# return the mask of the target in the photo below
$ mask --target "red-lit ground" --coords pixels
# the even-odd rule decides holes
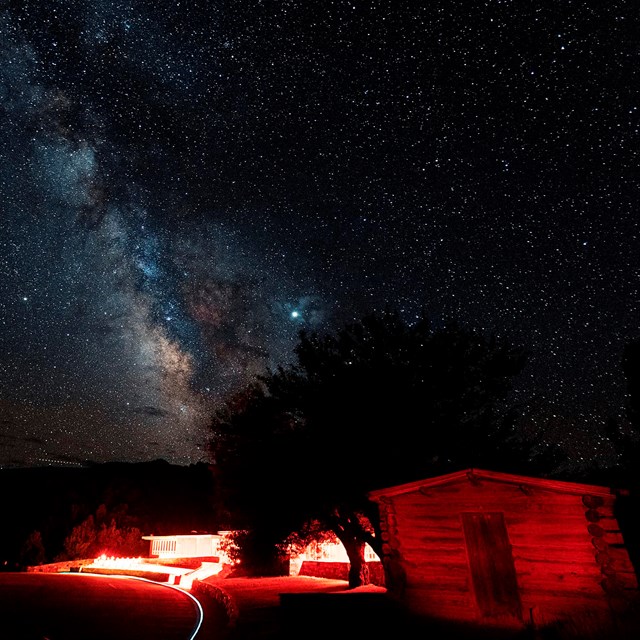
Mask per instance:
[[[111,577],[76,574],[36,573],[0,573],[0,638],[11,640],[155,640],[190,640],[201,621],[200,606],[184,591],[155,583],[127,577]],[[218,625],[222,627],[222,614]]]
[[[388,640],[639,640],[640,626],[632,621],[620,626],[615,634],[602,635],[593,630],[588,634],[577,634],[570,623],[563,627],[539,629],[506,630],[500,631],[488,626],[416,618],[406,613],[389,599],[384,588],[372,585],[349,591],[346,581],[300,576],[289,576],[277,578],[229,578],[211,577],[204,581],[212,587],[218,588],[228,595],[235,610],[236,622],[225,634],[225,640],[376,640],[380,638]]]
[[[566,630],[524,630],[520,633],[496,635],[495,631],[467,625],[412,619],[391,603],[384,588],[373,585],[349,591],[346,581],[304,576],[292,576],[268,578],[233,578],[216,575],[197,582],[192,590],[205,608],[205,623],[194,640],[374,640],[380,637],[389,640],[456,640],[547,640],[586,640]],[[186,640],[191,637],[189,624],[171,629],[179,613],[189,609],[184,600],[167,600],[168,587],[160,585],[137,601],[121,591],[128,581],[114,582],[101,596],[106,602],[96,603],[94,595],[78,593],[70,599],[57,592],[52,596],[50,589],[31,589],[27,608],[23,599],[20,611],[5,597],[8,591],[2,587],[8,576],[33,574],[0,574],[0,615],[2,620],[30,620],[33,611],[65,618],[68,632],[48,635],[19,635],[7,633],[8,626],[0,627],[0,640],[90,640],[144,640],[148,638]],[[640,635],[622,627],[614,637],[589,636],[589,640],[637,640]],[[134,624],[126,616],[139,616],[138,607],[152,617],[139,617]],[[222,601],[231,617],[230,623],[220,609]],[[95,618],[96,606],[109,614]],[[105,600],[116,600],[119,613]],[[121,625],[109,629],[102,624]],[[94,576],[83,576],[87,579],[101,579]],[[66,579],[78,579],[77,574]]]
[[[285,617],[289,617],[290,608],[283,609],[282,602],[288,595],[303,598],[314,598],[329,594],[340,594],[340,597],[351,597],[357,594],[371,593],[384,595],[386,589],[372,585],[349,591],[347,581],[303,576],[287,576],[281,577],[247,578],[210,578],[204,581],[228,595],[233,608],[230,635],[236,640],[268,640],[281,638],[289,627]],[[302,640],[309,636],[318,625],[319,621],[312,613],[296,635]],[[343,637],[337,633],[330,640]],[[375,617],[375,610],[370,613]]]

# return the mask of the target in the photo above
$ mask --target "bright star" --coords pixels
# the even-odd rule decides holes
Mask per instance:
[[[296,318],[298,318],[300,314],[299,313],[298,311],[292,311],[291,313],[291,317],[295,319]]]

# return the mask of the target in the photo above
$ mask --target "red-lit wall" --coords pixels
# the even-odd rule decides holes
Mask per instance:
[[[377,495],[383,522],[385,545],[384,561],[387,571],[387,588],[416,613],[433,618],[513,626],[529,624],[542,628],[564,621],[579,626],[582,619],[587,627],[610,624],[610,611],[624,609],[632,592],[637,593],[637,581],[624,546],[618,524],[613,515],[614,495],[596,495],[562,492],[554,482],[554,489],[476,477],[471,480],[465,477],[449,483],[423,487],[389,496]],[[512,598],[518,615],[495,615],[506,598]],[[494,548],[487,542],[494,533],[493,528],[502,530],[503,540]],[[513,594],[507,593],[509,579],[513,580]],[[479,522],[478,533],[474,538],[473,523]]]
[[[304,560],[301,565],[298,575],[341,580],[348,580],[348,576],[350,567],[349,563],[341,562],[314,561]],[[371,584],[380,586],[384,586],[384,572],[381,562],[368,562]]]

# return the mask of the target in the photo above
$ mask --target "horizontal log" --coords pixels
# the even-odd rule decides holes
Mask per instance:
[[[606,538],[601,538],[593,537],[591,540],[592,545],[598,550],[607,550],[609,547],[609,545],[605,539]]]
[[[622,547],[616,547],[609,545],[604,550],[596,551],[596,562],[600,564],[609,563],[613,563],[614,566],[622,570],[633,570],[631,562],[626,548]]]
[[[605,575],[602,581],[602,587],[607,591],[630,590],[638,590],[638,585],[637,576],[633,573],[618,572],[612,575]]]
[[[463,545],[454,546],[452,545],[443,546],[425,548],[415,547],[410,548],[403,546],[399,552],[402,557],[414,563],[424,564],[441,563],[445,563],[450,560],[458,561],[467,558],[467,552]]]
[[[582,533],[559,531],[554,531],[530,535],[525,532],[509,532],[509,536],[513,554],[525,555],[529,554],[533,557],[552,557],[573,554],[583,556],[587,554],[595,555],[595,547],[602,549],[608,549],[610,545],[604,541],[609,540],[608,536],[597,540],[602,542],[595,543],[586,531]],[[402,535],[397,538],[401,552],[415,552],[427,554],[432,557],[442,551],[466,550],[466,542],[462,532],[456,535],[449,532],[445,535],[438,535],[432,531],[430,536]]]
[[[508,515],[504,518],[509,534],[520,535],[525,535],[548,534],[555,531],[560,532],[571,533],[571,532],[583,535],[588,534],[587,527],[590,525],[582,515],[574,516],[569,515],[560,517],[532,518],[521,517],[519,518],[513,518]],[[594,523],[592,526],[601,526]]]
[[[548,530],[544,529],[535,531],[528,531],[525,529],[508,529],[510,541],[513,547],[523,545],[528,546],[535,542],[542,548],[554,546],[563,548],[580,547],[590,544],[591,537],[586,530],[586,526],[582,531],[578,530],[566,530],[561,527],[555,527]]]
[[[495,506],[480,504],[445,504],[439,503],[435,506],[424,506],[398,511],[396,518],[396,523],[402,522],[417,523],[425,521],[432,523],[445,524],[449,521],[459,520],[462,513],[503,513],[506,519],[512,519],[541,520],[562,517],[572,517],[583,522],[586,522],[585,509],[578,505],[556,505],[552,508],[546,509],[532,509],[530,505],[501,503]],[[603,519],[606,515],[600,514]]]
[[[597,552],[591,544],[588,538],[581,541],[581,544],[570,547],[564,546],[552,546],[516,545],[512,544],[512,554],[515,561],[520,560],[534,562],[562,562],[591,563],[595,562],[595,556]]]
[[[508,530],[514,528],[532,531],[553,528],[568,528],[585,530],[590,523],[585,516],[584,512],[579,510],[550,513],[546,512],[530,513],[525,510],[509,511],[463,509],[442,515],[420,513],[399,515],[393,528],[402,531],[425,528],[429,529],[454,530],[461,528],[462,515],[472,513],[502,513]],[[617,520],[613,518],[600,518],[595,524],[607,530],[621,530]]]
[[[505,522],[509,538],[513,541],[519,539],[558,535],[565,537],[569,535],[577,536],[598,537],[611,534],[618,538],[617,542],[622,542],[620,529],[615,521],[602,520],[597,524],[593,523],[589,524],[583,516],[548,517],[533,519],[522,516],[514,517],[510,514],[505,514]],[[437,538],[463,536],[461,520],[453,519],[445,524],[441,524],[426,519],[412,522],[407,520],[399,522],[395,534],[403,538],[433,537]]]
[[[566,637],[576,640],[583,638],[616,638],[615,633],[600,633],[601,630],[605,630],[611,622],[611,612],[609,598],[602,592],[598,598],[583,597],[566,599],[560,594],[555,594],[548,597],[541,593],[534,601],[523,597],[522,603],[525,619],[533,621],[534,625],[541,629],[556,621],[561,622],[564,626],[569,620],[571,632]]]
[[[505,520],[509,526],[520,525],[525,525],[534,526],[538,523],[544,526],[555,524],[562,524],[558,521],[564,522],[566,526],[585,527],[589,524],[584,511],[577,509],[568,509],[565,511],[532,513],[525,511],[509,512],[505,512]]]
[[[610,521],[616,521],[616,518],[612,511],[608,509],[606,510],[601,508],[599,509],[589,509],[585,511],[585,519],[589,522]]]
[[[564,554],[584,554],[595,549],[607,550],[611,547],[620,549],[620,556],[624,557],[624,547],[622,534],[618,532],[606,532],[600,537],[590,536],[586,528],[582,532],[573,530],[567,531],[561,528],[532,532],[521,529],[509,529],[508,534],[514,554],[525,554],[529,552],[537,556]],[[428,530],[399,532],[396,539],[401,550],[424,552],[430,554],[435,554],[440,550],[465,549],[466,545],[463,532],[459,531],[430,529]],[[391,536],[388,543],[392,544]]]
[[[606,507],[601,507],[596,510],[594,510],[602,520],[617,520],[617,517],[612,508]],[[585,511],[585,515],[589,510]]]
[[[564,493],[560,491],[550,491],[516,484],[484,483],[480,485],[462,484],[443,485],[436,487],[424,488],[390,497],[395,504],[412,502],[421,498],[431,499],[440,498],[454,499],[460,496],[471,496],[489,499],[493,497],[511,497],[524,498],[534,502],[544,502],[575,501],[584,506],[581,495],[573,493]],[[615,497],[603,496],[604,504],[612,503]]]
[[[418,527],[422,526],[441,527],[447,527],[449,528],[457,526],[460,520],[460,516],[458,512],[452,513],[441,513],[439,514],[416,510],[411,512],[405,511],[399,513],[396,519],[396,527]]]
[[[471,483],[467,482],[459,483],[454,483],[432,487],[424,487],[420,488],[420,492],[424,494],[455,495],[463,493],[484,493],[488,495],[507,494],[515,494],[535,497],[540,495],[563,496],[570,495],[579,499],[582,497],[576,494],[565,493],[560,491],[550,491],[521,483],[508,483],[489,481],[481,481],[478,483]]]
[[[513,546],[520,545],[530,545],[537,544],[542,547],[553,546],[577,546],[589,544],[592,537],[585,528],[564,528],[560,526],[551,526],[548,528],[542,528],[531,530],[524,528],[509,528],[508,531],[510,541]]]
[[[395,511],[396,515],[421,513],[443,515],[463,511],[497,511],[508,512],[527,511],[533,515],[540,513],[561,513],[574,512],[584,514],[585,508],[575,496],[565,499],[546,502],[536,502],[527,497],[515,495],[489,496],[466,496],[439,496],[433,499],[422,498],[398,504]]]
[[[611,527],[604,525],[602,520],[600,524],[589,524],[587,528],[589,534],[594,537],[604,537],[608,538],[610,544],[623,544],[623,537],[621,531],[616,527]]]
[[[592,495],[583,495],[582,498],[582,502],[586,507],[591,508],[596,508],[600,507],[604,504],[604,500],[602,496]]]
[[[396,523],[398,520],[403,523],[421,523],[426,522],[438,526],[450,526],[460,520],[458,513],[453,513],[442,510],[431,511],[427,512],[422,509],[417,509],[413,510],[404,510],[399,513],[396,518]]]
[[[555,508],[555,505],[571,505],[584,511],[585,507],[579,496],[556,493],[541,495],[527,495],[511,487],[507,489],[501,488],[494,491],[475,490],[465,491],[439,491],[433,490],[427,494],[423,493],[411,493],[394,497],[395,512],[397,512],[420,505],[434,506],[439,504],[446,505],[472,504],[477,505],[492,505],[499,506],[503,504],[513,504],[528,505],[532,509],[544,510],[550,508]]]
[[[427,534],[432,533],[438,535],[442,533],[453,532],[462,532],[462,526],[459,517],[454,517],[441,522],[435,521],[429,518],[411,519],[400,518],[397,525],[397,531],[409,534],[414,531],[423,534]]]
[[[619,528],[615,514],[601,511],[587,511],[579,504],[555,504],[541,505],[515,504],[503,501],[495,504],[490,503],[454,502],[439,502],[429,505],[416,505],[410,509],[402,509],[397,512],[395,524],[406,524],[415,525],[425,522],[442,526],[451,526],[455,521],[460,519],[460,513],[503,513],[506,521],[517,522],[531,522],[570,518],[577,523],[597,522],[606,528]]]
[[[598,594],[601,590],[600,584],[602,577],[599,571],[592,574],[578,574],[566,573],[558,576],[542,575],[535,573],[526,575],[521,573],[517,576],[519,587],[524,590],[542,590],[575,594]]]
[[[422,545],[435,544],[439,542],[457,542],[464,543],[464,534],[462,529],[455,530],[451,529],[421,528],[423,529],[415,529],[399,530],[397,534],[398,538],[401,539],[403,545],[410,545],[414,544]]]
[[[404,555],[402,559],[403,564],[407,569],[416,572],[420,572],[431,575],[437,573],[445,573],[448,571],[460,571],[466,574],[469,570],[469,565],[466,556],[460,555],[460,556],[448,559],[434,559],[425,563],[421,558],[418,562],[409,559]]]
[[[454,583],[464,585],[468,585],[470,575],[468,565],[456,565],[425,567],[410,566],[405,564],[404,568],[407,575],[407,579],[411,578],[413,583],[423,583],[427,584],[440,583]]]
[[[553,526],[560,527],[565,526],[586,528],[589,523],[583,510],[579,509],[550,512],[531,513],[525,509],[500,511],[504,516],[508,528],[517,527],[539,528]],[[477,513],[482,511],[464,510],[443,514],[417,512],[411,513],[401,513],[396,520],[396,528],[419,528],[424,527],[449,529],[459,527],[463,513]],[[602,517],[598,522],[602,522],[602,526],[608,529],[619,529],[615,519]]]
[[[467,552],[463,549],[449,549],[445,550],[441,550],[441,553],[434,552],[433,554],[428,554],[422,553],[418,550],[404,551],[400,554],[402,559],[413,566],[421,566],[442,565],[450,563],[457,564],[463,564],[467,562]]]
[[[615,531],[606,531],[604,538],[606,542],[610,545],[617,545],[621,548],[625,547],[625,543],[623,535],[620,531]]]
[[[560,608],[567,612],[578,609],[581,607],[591,607],[598,608],[607,606],[607,596],[600,586],[598,589],[578,592],[579,591],[568,591],[545,587],[541,588],[537,587],[532,587],[522,584],[519,590],[523,606],[541,606],[544,604]]]
[[[603,550],[601,551],[597,551],[595,555],[595,560],[598,566],[602,568],[607,567],[613,567],[615,564],[615,562],[608,550]]]
[[[591,523],[595,523],[599,522],[602,518],[602,517],[598,511],[599,510],[593,509],[588,509],[585,513],[585,517],[587,521]]]
[[[512,523],[507,522],[507,528],[510,538],[523,538],[533,540],[539,537],[549,537],[555,535],[566,537],[568,536],[589,537],[586,520],[582,519],[581,520],[566,518],[564,525],[559,517],[558,519],[550,519],[545,521],[535,520]]]
[[[433,553],[427,553],[423,552],[418,549],[402,549],[400,555],[402,560],[413,566],[430,566],[436,564],[440,565],[452,562],[462,564],[467,562],[467,554],[466,550],[462,548],[454,549],[441,549],[433,550]]]
[[[609,595],[599,586],[593,590],[583,591],[570,591],[555,589],[528,589],[523,586],[520,590],[521,602],[524,610],[528,611],[531,607],[544,608],[563,612],[565,616],[574,614],[581,610],[596,610],[608,608],[609,604]]]
[[[597,577],[601,574],[601,566],[596,563],[593,558],[589,561],[585,562],[558,561],[550,562],[544,562],[539,560],[531,561],[516,558],[514,562],[518,575],[530,575],[547,576],[551,579],[569,574]]]
[[[463,545],[450,546],[450,545],[445,547],[428,548],[422,547],[419,548],[415,547],[410,548],[402,547],[402,556],[413,563],[417,560],[431,564],[452,562],[462,563],[467,561],[467,552]]]

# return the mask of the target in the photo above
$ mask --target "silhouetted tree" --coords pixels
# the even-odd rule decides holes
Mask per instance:
[[[404,323],[397,313],[387,312],[368,316],[332,335],[301,334],[296,350],[297,364],[272,372],[229,403],[213,420],[212,454],[218,489],[225,491],[224,501],[246,517],[242,523],[275,548],[291,532],[301,530],[309,521],[319,521],[342,541],[350,560],[350,586],[357,586],[369,581],[363,552],[367,542],[381,555],[378,513],[365,495],[372,490],[467,466],[516,469],[527,459],[513,432],[512,415],[505,404],[513,379],[526,363],[523,352],[496,338],[488,338],[452,323],[436,330],[425,316],[412,324]]]
[[[21,555],[24,542],[33,531],[40,531],[48,562],[54,561],[64,550],[64,541],[74,528],[96,512],[101,503],[106,506],[110,518],[114,518],[119,528],[138,528],[142,533],[159,535],[193,531],[208,532],[216,531],[221,528],[212,509],[213,478],[207,464],[203,462],[189,465],[170,464],[162,459],[137,463],[115,462],[91,464],[85,468],[44,467],[0,469],[0,493],[3,497],[3,525],[0,529],[0,571],[16,570],[23,566]]]
[[[46,557],[44,545],[42,539],[41,531],[33,530],[23,544],[20,550],[19,561],[20,565],[24,567],[41,565],[46,562]]]
[[[124,525],[117,523],[116,518],[109,514],[105,505],[100,505],[95,515],[91,514],[83,521],[72,529],[69,535],[64,539],[64,552],[56,559],[60,560],[93,558],[102,554],[129,557],[139,556],[143,551],[144,545],[141,539],[142,535],[138,528]]]

